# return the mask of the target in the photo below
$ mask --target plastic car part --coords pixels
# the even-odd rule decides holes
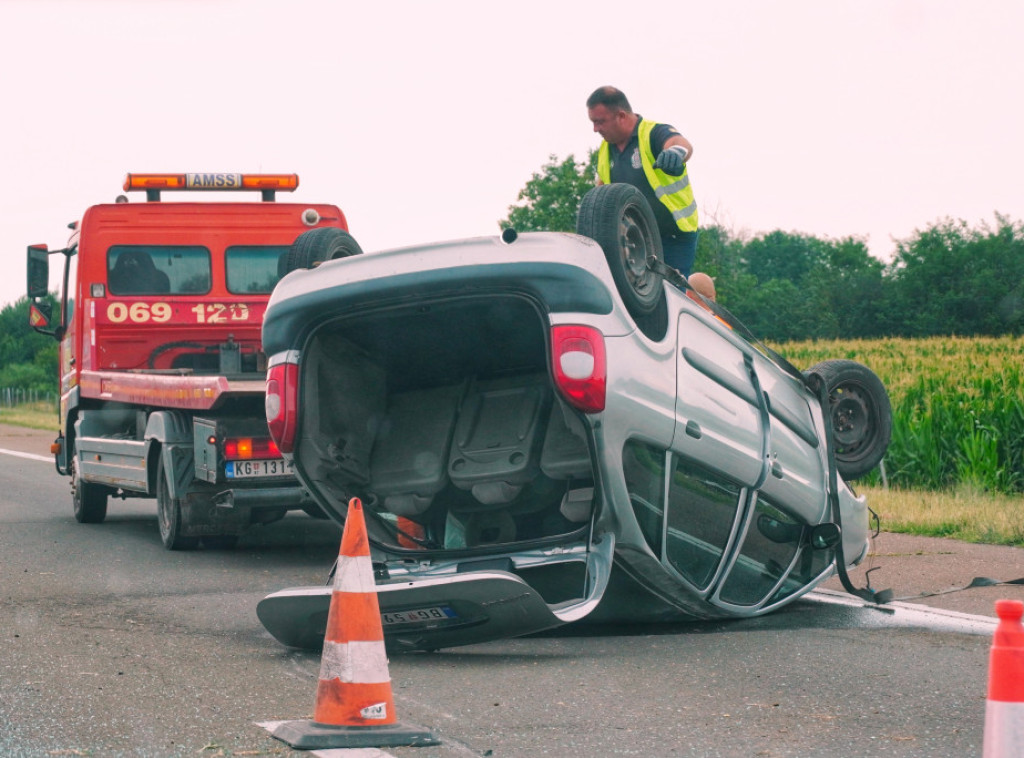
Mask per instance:
[[[640,191],[628,184],[611,184],[595,187],[584,196],[577,217],[577,233],[595,240],[603,250],[619,293],[627,309],[635,319],[652,314],[664,299],[663,277],[648,265],[648,258],[652,256],[659,261],[663,260],[662,244],[653,212]]]
[[[269,366],[265,402],[265,406],[268,428],[279,449],[283,452],[289,453],[293,450],[297,424],[298,364],[291,362],[282,362]]]
[[[597,413],[605,409],[607,372],[604,338],[600,331],[592,327],[573,325],[559,325],[553,327],[551,335],[552,369],[556,385],[568,402],[574,407],[587,413]]]

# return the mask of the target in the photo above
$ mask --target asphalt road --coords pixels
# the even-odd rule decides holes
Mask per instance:
[[[981,754],[988,656],[994,622],[975,615],[919,610],[925,601],[869,609],[843,595],[822,595],[759,620],[637,627],[579,627],[541,636],[424,654],[391,657],[390,671],[399,719],[432,729],[443,745],[337,755],[443,758],[458,756],[957,756]],[[289,586],[321,583],[337,552],[340,533],[332,524],[299,515],[249,533],[234,552],[168,552],[161,547],[151,501],[114,501],[104,525],[79,525],[72,518],[68,482],[46,461],[0,452],[0,756],[220,756],[301,755],[270,736],[258,723],[311,716],[320,656],[284,649],[262,630],[254,611],[264,594]],[[51,436],[0,428],[0,449],[44,456]],[[913,556],[949,565],[940,549],[916,555],[893,550],[877,559],[888,572]],[[987,555],[985,565],[966,564],[957,571],[994,573],[1020,557],[1020,551]],[[934,600],[984,593],[1020,598],[1020,588],[998,587],[939,596]],[[940,589],[951,585],[933,571],[921,573]]]

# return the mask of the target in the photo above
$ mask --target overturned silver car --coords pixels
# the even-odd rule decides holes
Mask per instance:
[[[264,320],[263,343],[269,357],[267,416],[272,433],[301,480],[330,518],[343,523],[351,497],[364,501],[386,641],[392,650],[429,650],[536,632],[577,620],[649,621],[758,616],[790,602],[833,574],[861,562],[868,546],[868,508],[846,483],[875,468],[888,446],[891,422],[886,389],[869,369],[851,361],[829,361],[802,373],[749,336],[725,311],[690,291],[685,280],[663,265],[651,209],[632,187],[614,184],[592,189],[581,206],[577,233],[513,233],[365,254],[346,232],[314,229],[298,239],[290,254],[292,272],[275,289]],[[317,649],[323,641],[331,587],[283,589],[260,602],[257,613],[267,629],[285,645]]]

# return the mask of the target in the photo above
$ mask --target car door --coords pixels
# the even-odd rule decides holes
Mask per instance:
[[[677,350],[677,388],[675,410],[675,427],[672,446],[674,452],[745,487],[758,487],[767,472],[766,458],[768,419],[762,402],[751,348],[744,349],[735,339],[720,332],[700,315],[683,310],[679,315]]]

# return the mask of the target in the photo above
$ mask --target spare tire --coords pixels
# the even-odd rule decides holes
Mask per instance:
[[[301,269],[311,269],[325,261],[362,254],[362,249],[353,237],[346,231],[336,227],[321,227],[304,232],[298,236],[289,249],[284,274]]]
[[[648,266],[648,258],[652,256],[663,262],[662,243],[653,211],[641,192],[632,185],[617,183],[595,187],[584,196],[577,215],[577,233],[595,240],[602,248],[618,291],[627,309],[634,318],[641,318],[655,312],[664,299],[663,277]]]
[[[831,415],[832,438],[831,445],[838,473],[846,480],[856,479],[871,471],[882,460],[891,439],[892,423],[891,405],[886,389],[877,375],[864,365],[850,360],[830,360],[817,364],[805,374],[818,376],[827,388],[829,408],[823,410]]]

